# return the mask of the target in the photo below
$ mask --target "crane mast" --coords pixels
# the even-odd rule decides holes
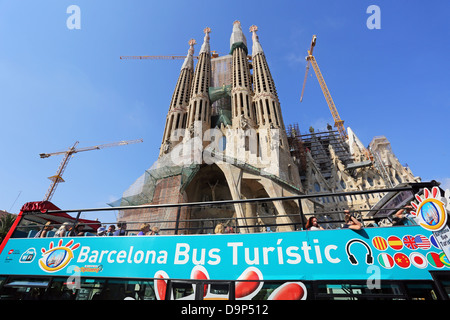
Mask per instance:
[[[85,151],[98,150],[105,148],[118,146],[131,144],[143,142],[143,139],[138,139],[140,140],[122,141],[107,144],[99,145],[77,149],[76,150],[76,146],[80,143],[76,141],[73,146],[66,151],[57,152],[51,153],[41,153],[40,156],[42,158],[47,158],[51,156],[64,154],[63,160],[61,162],[55,175],[48,178],[52,181],[52,182],[44,197],[43,201],[50,201],[55,192],[56,188],[59,183],[64,182],[62,176],[72,156],[76,153]]]
[[[308,56],[306,57],[307,63],[305,75],[300,101],[304,100],[303,99],[304,90],[306,82],[309,69],[309,64],[312,65],[320,85],[326,101],[328,105],[332,115],[335,122],[334,125],[337,129],[340,135],[345,139],[347,139],[347,136],[344,125],[344,121],[340,118],[339,114],[333,100],[326,84],[317,62],[313,54],[313,50],[315,46],[316,42],[316,35],[313,36],[311,43],[310,50],[308,50]]]

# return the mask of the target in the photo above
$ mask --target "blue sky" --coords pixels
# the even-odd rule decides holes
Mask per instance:
[[[449,151],[450,79],[450,28],[448,24],[450,5],[448,1],[257,1],[87,1],[79,0],[23,1],[0,1],[0,101],[2,134],[0,140],[0,209],[17,213],[24,202],[42,200],[50,184],[48,177],[55,174],[62,156],[39,159],[39,154],[65,150],[78,140],[83,147],[122,140],[145,139],[143,143],[75,154],[64,174],[65,183],[60,184],[52,200],[58,206],[65,209],[101,207],[118,198],[157,158],[164,128],[165,119],[182,62],[178,60],[119,60],[120,55],[185,55],[190,37],[197,40],[196,53],[200,48],[205,26],[211,27],[211,48],[222,55],[228,53],[233,20],[240,20],[250,48],[252,36],[248,29],[253,23],[259,27],[258,34],[276,84],[285,124],[298,123],[302,132],[307,133],[310,126],[321,129],[334,122],[314,74],[309,76],[303,103],[299,102],[305,67],[305,57],[313,34],[317,35],[315,55],[345,126],[351,127],[366,146],[374,136],[384,135],[390,140],[394,152],[402,164],[407,163],[415,175],[421,176],[424,181],[435,179],[450,187]],[[377,4],[381,11],[381,29],[369,30],[366,25],[368,5]],[[65,11],[73,3],[81,8],[81,29],[67,29],[66,21],[70,15]]]

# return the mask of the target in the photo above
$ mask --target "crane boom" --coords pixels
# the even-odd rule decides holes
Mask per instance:
[[[157,56],[120,56],[120,59],[124,59],[139,60],[143,59],[154,60],[152,59],[161,60],[171,60],[184,59],[187,57],[185,56],[161,56],[155,55]],[[198,56],[194,56],[194,58],[198,59]]]
[[[41,153],[40,156],[42,158],[47,158],[51,156],[64,154],[65,155],[62,161],[59,166],[57,171],[55,175],[48,178],[52,181],[52,182],[44,197],[44,201],[49,201],[52,197],[55,191],[57,186],[60,182],[64,182],[62,176],[72,156],[76,153],[85,151],[98,150],[110,147],[119,146],[137,143],[143,142],[142,138],[137,140],[122,141],[106,144],[99,145],[77,149],[76,148],[79,142],[77,140],[73,146],[66,151],[57,152],[51,153]]]
[[[344,122],[340,117],[336,107],[326,84],[323,76],[320,70],[316,60],[312,53],[316,43],[316,35],[313,35],[311,43],[310,50],[308,50],[308,56],[306,57],[307,63],[306,71],[300,100],[302,102],[304,90],[307,78],[309,67],[309,62],[312,65],[322,90],[325,98],[335,122],[334,125],[337,129],[341,136],[345,139],[347,139],[347,135],[343,124]]]

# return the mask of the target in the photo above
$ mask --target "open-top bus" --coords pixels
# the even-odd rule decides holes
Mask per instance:
[[[49,203],[29,203],[23,207],[14,225],[0,246],[0,299],[104,300],[119,299],[156,300],[346,300],[374,300],[393,299],[448,300],[450,295],[450,264],[443,245],[439,240],[435,231],[425,229],[417,218],[401,226],[378,227],[376,212],[394,212],[416,197],[417,187],[407,186],[402,188],[381,190],[391,201],[402,192],[409,192],[395,208],[388,200],[373,213],[371,222],[359,218],[365,228],[358,230],[342,227],[343,221],[335,218],[327,221],[324,214],[315,214],[326,230],[306,231],[303,217],[293,231],[279,232],[276,224],[252,227],[255,232],[239,233],[240,224],[236,222],[232,233],[214,234],[212,229],[199,234],[189,230],[172,230],[173,235],[138,236],[129,229],[126,236],[95,236],[101,222],[81,218],[81,214],[137,209],[133,207],[70,210],[63,211]],[[74,236],[34,238],[34,234],[49,220],[57,228],[64,220],[74,223],[84,222],[88,231],[82,236]],[[170,206],[213,206],[228,205],[234,201],[188,203]],[[287,197],[272,199],[248,199],[241,202],[260,202],[285,201]],[[442,209],[440,214],[430,225],[443,222]],[[433,198],[427,189],[421,199]],[[150,210],[163,205],[137,207]],[[300,201],[307,196],[297,196],[288,198]],[[433,188],[434,199],[439,199],[434,193],[443,191]],[[343,196],[350,193],[332,194]],[[389,220],[389,214],[382,217]]]

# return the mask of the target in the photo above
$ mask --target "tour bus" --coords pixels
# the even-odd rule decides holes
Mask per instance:
[[[91,209],[62,210],[49,202],[35,202],[24,205],[13,226],[0,246],[0,299],[7,300],[236,300],[448,300],[450,295],[450,271],[447,217],[445,192],[434,184],[421,183],[380,190],[272,198],[163,205],[152,205]],[[376,192],[383,193],[382,205],[368,209],[370,214],[355,211],[348,213],[340,209],[329,212],[300,212],[292,220],[296,225],[287,226],[278,222],[283,221],[267,212],[245,223],[234,217],[215,218],[210,221],[174,221],[173,225],[165,221],[152,221],[149,225],[176,226],[161,228],[158,235],[138,236],[139,227],[130,227],[133,223],[129,221],[125,236],[98,236],[98,229],[112,224],[86,218],[104,215],[122,213],[128,210],[159,210],[165,207],[208,210],[222,206],[229,208],[238,203],[250,203],[267,208],[275,201],[310,201],[319,207],[324,197],[352,197]],[[66,234],[57,237],[49,231],[45,237],[36,237],[36,233],[49,223],[56,230],[67,221],[72,227],[82,222],[85,226],[83,235]],[[393,214],[406,207],[413,202],[413,210],[401,225],[393,224]],[[316,217],[320,226],[317,230],[306,229],[307,215]],[[343,215],[348,214],[355,225],[360,225],[361,229],[346,227]],[[225,225],[225,232],[215,233],[213,228],[218,224]],[[139,226],[143,221],[133,224]]]

